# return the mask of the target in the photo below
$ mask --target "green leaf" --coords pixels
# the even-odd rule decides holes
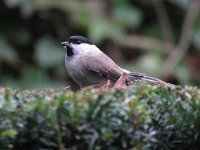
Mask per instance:
[[[17,135],[17,130],[13,129],[8,129],[6,130],[5,130],[1,132],[0,133],[1,136],[6,137],[15,137],[13,136]]]
[[[187,62],[181,62],[176,68],[174,74],[177,78],[182,84],[188,84],[189,83],[190,75],[188,67],[186,63]]]
[[[10,45],[9,44],[0,34],[0,59],[5,61],[8,62],[13,62],[17,60],[17,54],[14,48]]]
[[[158,75],[161,70],[163,62],[163,61],[162,57],[158,54],[154,53],[148,53],[144,55],[145,56],[140,57],[136,63],[136,67],[140,69],[138,69],[139,71],[140,72],[144,72],[148,74],[154,75]],[[132,70],[134,71],[134,67]]]
[[[42,88],[53,87],[57,87],[57,83],[49,79],[48,75],[45,73],[46,72],[37,68],[29,67],[23,70],[21,78],[17,81],[13,82],[7,82],[7,85],[16,87],[25,88],[33,89],[34,88]]]
[[[146,27],[145,27],[143,31],[144,35],[151,36],[149,37],[154,37],[160,39],[162,39],[163,35],[162,37],[162,32],[161,32],[159,24],[150,24]]]
[[[43,38],[38,40],[35,46],[35,57],[34,55],[37,64],[42,67],[44,68],[48,68],[57,66],[61,64],[64,64],[64,48],[61,47],[60,42],[55,42],[52,38],[46,37]]]
[[[116,20],[122,24],[120,25],[126,25],[133,28],[136,27],[141,24],[143,17],[141,11],[135,7],[130,7],[130,5],[124,5],[120,6],[122,5],[117,5],[114,9],[113,14]]]
[[[121,26],[118,25],[113,22],[109,22],[111,21],[104,19],[106,18],[97,18],[99,19],[95,18],[97,19],[93,19],[89,28],[89,35],[94,41],[99,42],[104,39],[107,38],[109,38],[115,41],[116,41],[120,40],[123,36],[123,32]]]

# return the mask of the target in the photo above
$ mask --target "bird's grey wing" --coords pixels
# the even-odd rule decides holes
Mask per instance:
[[[85,56],[81,58],[80,59],[81,62],[84,69],[91,73],[95,73],[94,74],[99,76],[102,77],[109,79],[115,82],[117,81],[123,72],[114,62],[113,60],[103,53],[102,54],[98,54],[98,56],[94,56],[90,55],[91,56]]]

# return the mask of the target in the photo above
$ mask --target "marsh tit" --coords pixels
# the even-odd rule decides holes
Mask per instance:
[[[67,41],[62,42],[61,45],[63,45],[66,50],[65,59],[65,66],[69,75],[75,82],[79,84],[80,87],[82,87],[94,85],[103,85],[107,83],[107,81],[110,81],[110,86],[114,86],[117,82],[122,82],[118,80],[121,80],[126,85],[128,86],[132,84],[137,80],[146,81],[163,86],[168,86],[169,84],[161,80],[151,77],[145,75],[140,73],[132,72],[129,71],[121,68],[109,57],[104,53],[97,47],[96,48],[95,44],[86,38],[82,36],[72,36],[67,39]]]

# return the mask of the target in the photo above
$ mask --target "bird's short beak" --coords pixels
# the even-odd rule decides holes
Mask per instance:
[[[70,45],[69,44],[66,40],[65,42],[62,42],[61,45],[65,47],[66,48],[68,48],[66,47]]]
[[[66,46],[64,45],[68,45],[70,44],[66,41],[64,42],[62,42],[61,45]]]

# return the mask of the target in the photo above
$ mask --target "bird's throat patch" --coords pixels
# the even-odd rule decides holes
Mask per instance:
[[[72,46],[66,45],[67,49],[67,55],[70,57],[74,55],[73,50],[73,48],[71,47]]]

